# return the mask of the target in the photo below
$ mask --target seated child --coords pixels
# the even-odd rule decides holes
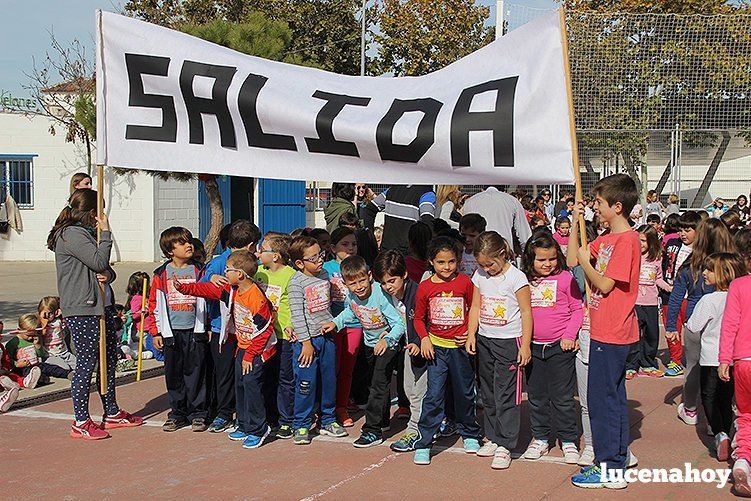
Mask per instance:
[[[40,370],[43,382],[48,382],[49,377],[64,378],[72,379],[73,370],[42,362],[43,354],[39,318],[34,314],[24,314],[19,319],[18,323],[19,329],[15,332],[16,336],[7,343],[6,348],[16,373],[24,377],[28,376],[35,366]]]
[[[59,297],[53,296],[47,296],[42,299],[38,305],[38,314],[42,331],[42,341],[44,353],[44,362],[50,364],[71,370],[75,369],[76,362],[76,358],[70,351],[67,344],[66,339],[68,335],[68,331],[64,324],[60,307],[60,302]]]
[[[174,286],[180,293],[220,301],[222,316],[220,343],[227,337],[236,337],[237,349],[235,355],[235,393],[236,397],[237,429],[228,435],[231,440],[243,442],[243,448],[256,448],[261,446],[272,430],[267,422],[267,413],[264,396],[264,385],[267,380],[275,380],[271,374],[266,374],[267,363],[276,353],[277,338],[274,332],[272,305],[252,278],[257,272],[256,255],[248,250],[240,250],[232,253],[226,261],[225,275],[228,283],[222,288],[210,282],[192,283],[182,283],[175,281]]]
[[[396,308],[390,303],[378,284],[372,284],[370,272],[363,258],[359,256],[352,256],[341,261],[341,273],[343,281],[349,291],[344,310],[321,328],[324,333],[338,331],[357,319],[362,326],[365,355],[370,373],[372,373],[368,402],[365,416],[366,420],[361,432],[361,436],[352,444],[358,448],[365,448],[383,443],[382,429],[389,426],[389,415],[390,401],[389,388],[392,375],[397,366],[399,351],[399,342],[405,331],[405,324]]]
[[[2,344],[0,344],[0,356],[2,360],[2,366],[0,366],[0,387],[3,391],[0,394],[0,414],[8,411],[18,398],[19,392],[19,383],[16,382],[9,377],[12,374],[10,365],[10,361]],[[0,335],[2,334],[4,326],[3,322],[0,320]],[[6,359],[7,358],[8,365],[6,368]]]

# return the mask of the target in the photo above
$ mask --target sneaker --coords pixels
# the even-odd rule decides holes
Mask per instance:
[[[379,445],[383,443],[383,438],[371,432],[366,432],[361,435],[358,439],[354,441],[353,446],[357,448],[367,448],[373,446]]]
[[[491,441],[488,441],[480,447],[476,454],[479,457],[492,457],[495,453],[499,446]]]
[[[234,431],[228,434],[228,438],[233,441],[243,441],[251,435],[247,433],[246,433],[238,428]]]
[[[295,445],[309,445],[311,442],[309,431],[307,428],[300,428],[296,430],[295,429],[293,441]]]
[[[28,374],[24,377],[23,382],[23,387],[27,389],[32,389],[36,387],[41,377],[41,369],[36,366],[31,368]]]
[[[669,377],[676,377],[684,375],[684,369],[681,364],[672,361],[667,364],[667,368],[664,372],[664,376]]]
[[[409,419],[409,418],[411,414],[410,409],[406,407],[398,407],[398,408],[395,412],[393,418],[396,419]]]
[[[271,432],[271,428],[267,425],[265,426],[264,433],[260,436],[248,435],[243,442],[242,447],[246,449],[252,449],[260,447]]]
[[[191,424],[191,428],[193,432],[203,432],[207,430],[208,429],[208,425],[206,423],[204,418],[197,418],[192,420]]]
[[[637,374],[640,376],[645,376],[655,378],[662,378],[665,374],[664,372],[654,367],[640,367]]]
[[[109,438],[110,434],[92,421],[91,419],[87,419],[85,422],[79,425],[75,421],[72,425],[70,435],[73,438],[79,438],[87,440],[97,440]]]
[[[419,465],[428,465],[431,463],[430,452],[430,448],[422,448],[420,449],[416,449],[414,454],[413,463]]]
[[[233,422],[224,418],[217,416],[212,422],[208,428],[208,431],[212,433],[220,433],[225,431],[233,425]]]
[[[419,435],[414,432],[406,432],[395,442],[391,444],[390,449],[395,452],[409,452],[415,450],[415,445],[419,439]]]
[[[634,379],[637,375],[637,371],[632,369],[627,369],[626,371],[625,378],[626,380],[630,380]]]
[[[595,457],[594,451],[592,446],[585,446],[580,455],[576,463],[581,466],[590,466],[594,463]]]
[[[715,437],[715,448],[717,455],[718,461],[727,461],[730,456],[730,440],[728,435],[723,432],[719,432]]]
[[[592,466],[581,469],[582,471],[572,477],[572,484],[578,487],[585,488],[599,488],[622,489],[628,486],[627,482],[624,481],[618,482],[607,479],[603,480],[601,470],[599,466]]]
[[[141,417],[135,416],[121,409],[120,409],[117,414],[110,416],[104,415],[101,426],[104,429],[112,429],[126,427],[132,427],[141,426],[145,420]]]
[[[124,372],[136,370],[138,364],[134,360],[128,359],[120,359],[116,364],[116,372]]]
[[[279,439],[288,439],[292,438],[294,434],[292,429],[291,426],[285,425],[281,425],[277,431],[276,432],[275,436]]]
[[[683,403],[678,405],[677,414],[679,419],[688,425],[696,425],[698,420],[697,417],[697,410],[691,411],[686,409]]]
[[[6,376],[0,376],[0,387],[5,389],[8,390],[13,388],[20,389],[20,386],[15,382],[8,377]]]
[[[638,464],[638,459],[636,455],[634,454],[630,448],[627,449],[628,456],[627,464],[626,469],[636,467]]]
[[[735,494],[745,497],[751,497],[751,488],[748,480],[750,475],[749,464],[746,459],[738,459],[733,466],[732,473],[734,484],[734,490]]]
[[[342,426],[346,428],[349,427],[353,427],[354,423],[348,412],[346,408],[337,408],[336,413],[337,421],[341,423],[341,427]]]
[[[573,442],[562,442],[561,446],[564,456],[564,462],[568,464],[578,464],[579,452],[576,446]]]
[[[19,395],[19,387],[12,387],[0,395],[0,413],[6,413],[16,401]]]
[[[443,437],[449,437],[457,434],[458,430],[456,424],[451,421],[446,420],[440,425],[439,435]]]
[[[176,431],[181,428],[188,426],[190,423],[185,419],[173,419],[169,418],[162,426],[162,430],[166,432],[172,432]]]
[[[493,459],[491,463],[491,468],[499,470],[509,468],[511,461],[511,456],[510,452],[504,447],[498,446],[493,456]]]
[[[475,454],[479,451],[480,447],[478,439],[473,438],[464,438],[463,441],[464,452],[468,454]]]
[[[331,423],[320,428],[319,433],[321,435],[325,435],[340,438],[348,436],[347,431],[338,423],[335,421]]]
[[[540,459],[544,455],[548,453],[549,449],[549,445],[547,441],[542,440],[534,439],[530,444],[525,452],[522,456],[525,459],[531,460],[535,460]]]
[[[239,425],[237,421],[238,420],[233,420],[230,424],[225,430],[225,433],[231,433],[236,431],[239,429]]]

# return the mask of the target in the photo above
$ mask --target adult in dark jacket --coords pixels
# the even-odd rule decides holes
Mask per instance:
[[[115,399],[115,375],[117,339],[114,322],[115,315],[111,288],[108,284],[116,277],[109,263],[112,246],[112,237],[107,216],[97,217],[97,193],[92,190],[77,189],[71,196],[67,206],[62,210],[48,236],[47,245],[55,254],[58,292],[63,316],[72,336],[77,353],[77,362],[71,386],[75,418],[70,433],[72,437],[93,440],[110,437],[106,429],[141,425],[144,420],[120,409]],[[107,349],[107,393],[102,398],[104,417],[101,425],[92,421],[88,411],[89,389],[92,372],[97,368],[99,353],[100,318],[105,315]],[[101,232],[101,242],[97,246],[96,231],[97,225]],[[105,287],[100,288],[99,282],[106,282]]]
[[[357,216],[358,212],[353,201],[355,194],[354,183],[333,183],[331,191],[331,200],[329,204],[324,210],[324,215],[327,225],[326,230],[331,233],[340,226],[340,217],[347,212],[351,212]]]
[[[366,207],[364,225],[367,228],[373,229],[375,225],[375,218],[378,212],[385,211],[383,234],[380,251],[395,249],[406,255],[408,250],[407,239],[409,228],[415,221],[422,221],[430,223],[436,216],[436,195],[431,186],[423,185],[393,185],[377,196]]]

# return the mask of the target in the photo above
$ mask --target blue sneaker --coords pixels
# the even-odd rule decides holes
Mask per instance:
[[[475,454],[479,451],[480,447],[478,440],[474,438],[463,438],[463,444],[465,453],[471,454]]]
[[[217,416],[212,422],[209,427],[207,431],[214,433],[220,433],[225,431],[233,425],[233,422]]]
[[[672,361],[668,363],[668,364],[664,373],[664,377],[676,377],[684,375],[684,368],[679,364]]]
[[[571,480],[573,485],[582,488],[589,488],[594,489],[598,488],[619,489],[627,488],[628,484],[625,480],[617,480],[606,478],[601,469],[600,466],[594,465],[582,469],[580,473],[573,476]]]
[[[414,432],[408,432],[403,434],[399,439],[390,446],[391,450],[395,452],[407,452],[415,450],[415,446],[419,439],[419,435]]]
[[[428,465],[431,463],[430,454],[430,448],[423,448],[421,449],[416,449],[413,460],[414,464],[421,465]]]
[[[458,431],[456,424],[452,421],[446,420],[441,424],[440,431],[440,436],[445,437],[456,435]]]
[[[249,434],[239,429],[236,430],[228,434],[229,439],[233,441],[243,441],[250,436]]]
[[[266,425],[263,435],[259,436],[252,435],[248,435],[244,441],[242,447],[246,449],[251,449],[260,447],[271,432],[270,426]]]
[[[357,448],[367,448],[373,446],[379,445],[383,442],[383,438],[371,432],[366,432],[361,435],[358,439],[354,441],[353,446]]]

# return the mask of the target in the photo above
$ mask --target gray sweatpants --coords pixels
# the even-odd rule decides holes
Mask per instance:
[[[418,425],[421,413],[423,400],[427,390],[427,363],[420,367],[415,367],[412,365],[411,358],[406,348],[403,355],[404,357],[404,391],[410,403],[410,418],[405,431],[410,432],[418,433]]]
[[[691,331],[684,325],[682,330],[683,342],[683,350],[686,362],[685,367],[682,401],[686,410],[693,411],[697,410],[699,400],[700,388],[700,367],[699,363],[701,348],[701,334]]]
[[[71,352],[67,351],[67,352],[57,355],[51,356],[44,360],[44,362],[61,367],[67,369],[74,370],[76,365],[76,358]]]
[[[579,399],[581,410],[582,432],[585,447],[593,447],[592,437],[592,433],[589,416],[587,402],[588,364],[582,361],[577,355],[575,363]]]

